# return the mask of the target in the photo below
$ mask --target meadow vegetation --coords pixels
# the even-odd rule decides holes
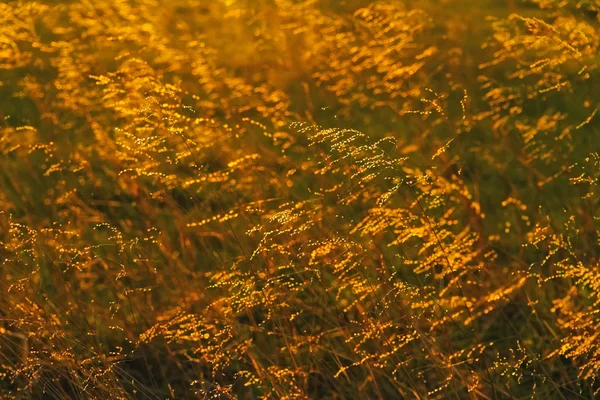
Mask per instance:
[[[375,0],[34,0],[0,1],[0,397],[8,399],[272,399],[572,399],[600,397],[600,237],[600,122],[600,2],[596,0]]]

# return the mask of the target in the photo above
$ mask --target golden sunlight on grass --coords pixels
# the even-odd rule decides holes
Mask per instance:
[[[600,236],[600,136],[597,113],[600,106],[600,3],[596,0],[433,1],[389,0],[74,0],[8,0],[0,4],[0,397],[8,399],[589,399],[600,397]]]

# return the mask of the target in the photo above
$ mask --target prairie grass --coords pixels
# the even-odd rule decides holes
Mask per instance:
[[[10,399],[233,399],[397,399],[595,398],[600,395],[600,271],[599,212],[600,3],[596,0],[465,1],[319,0],[92,0],[0,2],[0,397]]]

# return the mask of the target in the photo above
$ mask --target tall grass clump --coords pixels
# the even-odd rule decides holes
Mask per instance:
[[[596,398],[600,392],[599,246],[600,146],[597,123],[600,94],[600,3],[591,0],[465,1],[187,0],[15,1],[0,4],[0,396],[9,399],[163,399],[167,398],[406,399]]]

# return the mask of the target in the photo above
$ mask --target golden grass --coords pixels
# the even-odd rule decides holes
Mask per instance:
[[[598,130],[600,26],[598,1],[543,0],[497,3],[384,1],[258,0],[191,1],[117,0],[59,2],[18,0],[0,3],[0,394],[4,398],[248,398],[417,398],[421,399],[592,398],[599,394],[600,350],[600,283],[598,221],[600,164]]]

